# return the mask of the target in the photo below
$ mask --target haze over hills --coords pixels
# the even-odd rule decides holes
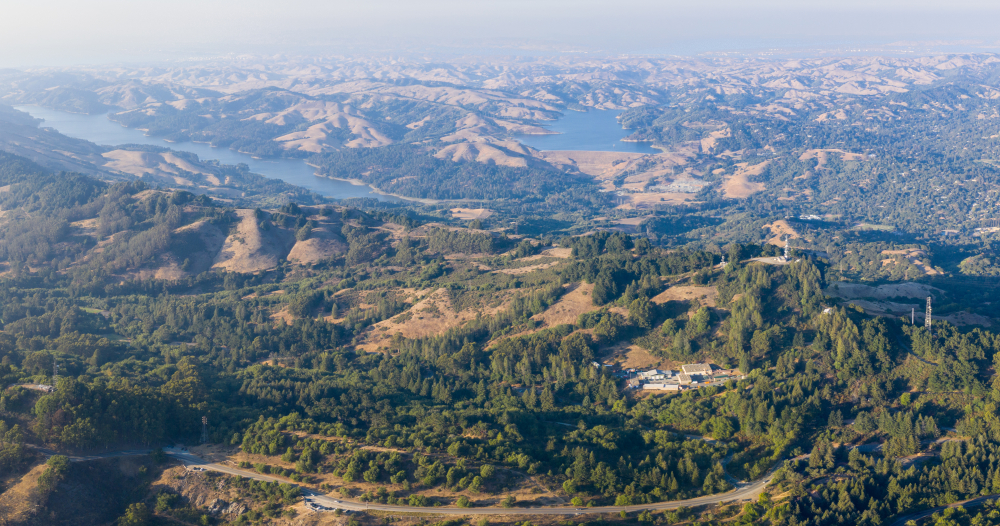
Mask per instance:
[[[990,54],[776,58],[595,57],[577,54],[539,57],[428,56],[240,57],[223,60],[0,71],[0,378],[6,387],[0,394],[0,522],[7,524],[421,524],[444,508],[457,515],[435,526],[484,524],[461,514],[471,508],[502,525],[610,524],[800,525],[996,525],[1000,492],[1000,332],[1000,191],[1000,59]],[[320,177],[368,185],[381,194],[343,199],[184,150],[199,142],[233,150],[249,160],[305,163]],[[103,116],[163,144],[107,143],[71,137],[12,106]],[[560,119],[579,110],[606,117],[612,133],[577,149]],[[179,459],[204,459],[210,471],[188,470],[157,447],[200,443]],[[345,516],[302,498],[315,493],[349,511],[376,504],[388,510]],[[566,130],[566,149],[544,149],[531,138]],[[624,134],[656,150],[617,151]],[[929,516],[939,506],[982,497],[964,508]]]

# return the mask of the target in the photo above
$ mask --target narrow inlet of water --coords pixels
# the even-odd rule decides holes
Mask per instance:
[[[213,147],[207,144],[187,141],[181,142],[169,142],[158,138],[146,136],[142,131],[124,127],[102,115],[84,115],[36,106],[18,106],[14,108],[43,120],[42,127],[49,127],[66,136],[86,140],[102,146],[115,146],[125,144],[140,144],[157,146],[195,153],[201,160],[217,160],[223,164],[235,165],[241,163],[248,165],[251,172],[299,186],[328,197],[337,198],[371,197],[382,200],[397,200],[396,198],[375,193],[371,187],[317,176],[313,167],[298,159],[260,159],[230,149]]]

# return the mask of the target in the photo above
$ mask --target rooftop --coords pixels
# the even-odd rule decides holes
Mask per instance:
[[[706,375],[711,374],[712,369],[710,364],[700,363],[702,364],[692,364],[682,365],[682,371],[689,375]]]

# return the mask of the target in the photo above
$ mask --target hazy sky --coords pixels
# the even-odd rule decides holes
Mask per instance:
[[[0,0],[0,66],[59,65],[171,59],[234,53],[295,53],[318,54],[371,51],[508,52],[535,53],[576,51],[641,54],[755,50],[770,47],[818,47],[841,48],[887,44],[895,41],[938,42],[937,47],[959,51],[1000,49],[1000,3],[984,1],[874,0],[687,0],[350,0]]]

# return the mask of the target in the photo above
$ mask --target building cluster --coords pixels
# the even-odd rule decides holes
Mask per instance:
[[[653,369],[644,371],[627,371],[628,376],[627,385],[629,389],[640,389],[646,391],[679,391],[724,383],[731,379],[741,379],[745,377],[738,369],[713,369],[710,364],[701,363],[683,365],[679,371]]]
[[[648,190],[651,192],[688,193],[699,193],[707,183],[696,181],[674,181],[667,185],[656,185],[650,186]]]

